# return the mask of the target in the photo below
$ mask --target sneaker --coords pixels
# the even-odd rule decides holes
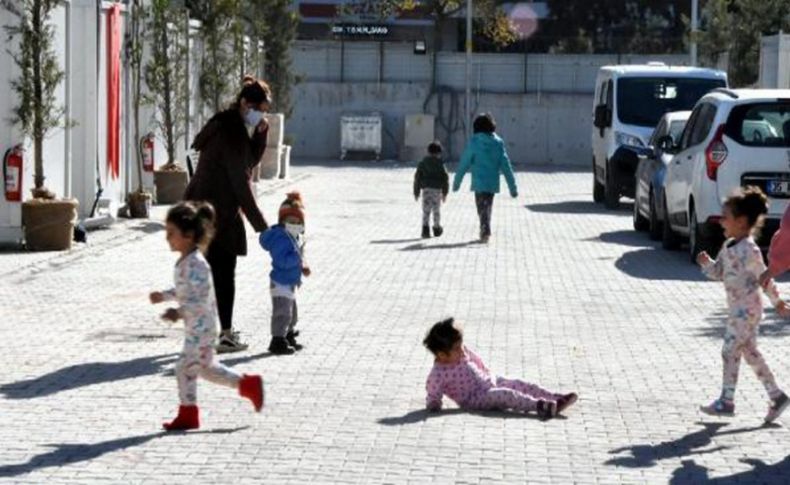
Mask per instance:
[[[486,244],[489,242],[490,238],[490,236],[488,235],[482,235],[480,239],[480,242],[484,244]]]
[[[290,355],[295,353],[295,349],[291,347],[285,337],[273,337],[271,341],[268,349],[272,354],[277,355]]]
[[[422,230],[421,237],[424,239],[429,238],[431,237],[430,230],[429,226],[422,226]]]
[[[540,418],[545,420],[553,418],[557,415],[557,402],[553,401],[543,400],[539,400],[537,404],[537,413]]]
[[[578,395],[575,393],[570,393],[559,396],[557,400],[557,414],[559,414],[572,405],[578,400]]]
[[[440,237],[443,233],[443,228],[440,226],[434,226],[433,229],[433,235],[436,237]]]
[[[299,335],[299,331],[289,331],[286,335],[286,340],[289,346],[294,348],[297,351],[301,350],[305,347],[296,341],[296,337]]]
[[[706,406],[700,406],[700,410],[704,413],[709,415],[720,416],[734,416],[734,403],[720,398],[715,400],[710,404]]]
[[[239,336],[239,332],[229,331],[223,331],[220,336],[219,341],[216,347],[217,354],[237,352],[246,350],[248,348],[248,344],[241,342]]]
[[[782,393],[776,398],[772,399],[771,406],[770,404],[769,410],[764,420],[766,423],[770,423],[776,420],[784,411],[790,404],[790,399],[784,392],[780,392]]]

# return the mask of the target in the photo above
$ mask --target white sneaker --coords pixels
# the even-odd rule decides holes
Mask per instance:
[[[218,344],[216,346],[217,354],[237,352],[246,350],[249,346],[245,343],[241,342],[238,332],[234,331],[227,332],[223,331],[220,336]]]

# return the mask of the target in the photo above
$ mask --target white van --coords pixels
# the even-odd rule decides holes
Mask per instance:
[[[647,147],[647,142],[661,117],[668,112],[691,110],[700,98],[712,89],[727,86],[726,72],[711,69],[675,66],[668,66],[662,63],[651,63],[644,65],[618,65],[601,67],[597,76],[594,103],[592,137],[593,159],[593,197],[596,202],[604,202],[607,208],[617,208],[621,196],[634,197],[635,187],[635,173],[638,163],[638,155],[627,147]]]

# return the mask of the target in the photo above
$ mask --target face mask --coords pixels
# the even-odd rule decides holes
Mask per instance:
[[[285,229],[288,233],[294,237],[304,234],[305,229],[303,224],[299,224],[285,223]]]
[[[256,127],[260,122],[264,116],[263,112],[253,109],[249,109],[244,116],[245,124],[250,127]]]

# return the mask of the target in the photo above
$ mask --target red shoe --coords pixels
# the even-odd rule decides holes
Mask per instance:
[[[243,397],[250,399],[254,406],[256,412],[260,412],[264,404],[264,391],[262,378],[258,375],[248,375],[244,374],[239,383],[239,394]]]
[[[172,421],[168,423],[162,423],[165,430],[170,431],[194,429],[198,429],[200,425],[199,422],[199,410],[197,405],[180,405],[177,417]]]

